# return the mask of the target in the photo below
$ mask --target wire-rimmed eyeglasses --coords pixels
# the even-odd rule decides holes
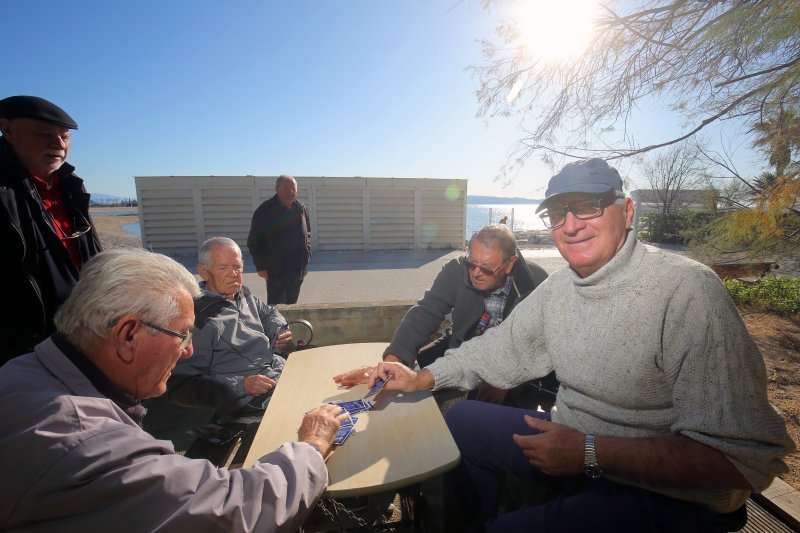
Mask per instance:
[[[567,213],[571,212],[578,220],[587,220],[599,217],[603,214],[605,208],[614,203],[617,199],[624,198],[624,195],[613,190],[604,193],[572,202],[566,202],[559,205],[548,206],[545,211],[540,214],[541,219],[547,228],[552,229],[557,229],[565,224]]]
[[[67,235],[60,226],[56,224],[54,216],[48,210],[44,210],[44,212],[48,217],[52,227],[53,227],[60,239],[64,240],[75,239],[89,232],[92,228],[91,224],[83,214],[78,209],[76,212],[82,220],[81,228]]]
[[[191,341],[193,333],[193,329],[188,329],[185,333],[181,333],[167,328],[162,327],[148,321],[141,320],[142,324],[153,329],[168,335],[181,339],[181,342],[178,349],[185,349]]]

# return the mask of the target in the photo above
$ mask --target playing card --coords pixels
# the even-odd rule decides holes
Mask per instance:
[[[366,400],[360,399],[358,400],[347,401],[337,402],[330,402],[334,405],[337,405],[348,412],[351,416],[365,411],[371,410],[374,408],[374,404]]]
[[[334,445],[341,446],[353,432],[355,432],[354,427],[358,420],[358,417],[351,417],[343,421],[335,436],[334,441]]]
[[[391,380],[392,375],[388,373],[388,379],[386,380],[381,379],[377,379],[374,385],[364,397],[366,399],[374,396],[378,394],[383,388],[386,384],[389,378]]]

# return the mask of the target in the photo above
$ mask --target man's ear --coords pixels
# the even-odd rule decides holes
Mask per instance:
[[[627,230],[632,229],[635,209],[635,203],[630,197],[626,197],[625,200],[624,206],[625,226]]]
[[[508,261],[508,265],[506,269],[506,275],[510,274],[517,260],[517,256],[516,254],[512,256],[511,256]]]
[[[136,336],[141,332],[142,326],[141,322],[135,315],[126,315],[117,321],[111,331],[110,338],[113,342],[118,356],[123,363],[128,364],[133,361],[137,342]]]
[[[203,280],[207,282],[209,278],[209,273],[207,268],[204,264],[200,263],[199,265],[198,263],[197,269],[198,273]]]

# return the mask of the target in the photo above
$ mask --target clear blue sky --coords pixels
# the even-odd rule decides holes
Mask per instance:
[[[5,50],[0,81],[0,97],[18,94],[40,95],[61,106],[79,122],[69,157],[91,192],[135,197],[134,175],[298,175],[455,178],[468,178],[470,195],[542,197],[551,172],[545,165],[531,159],[512,186],[503,188],[494,180],[514,140],[522,135],[514,119],[477,119],[476,82],[465,69],[482,61],[479,38],[490,38],[504,12],[502,3],[488,13],[478,0],[325,1],[205,0],[69,1],[6,1],[0,7]],[[648,130],[648,118],[636,126]]]

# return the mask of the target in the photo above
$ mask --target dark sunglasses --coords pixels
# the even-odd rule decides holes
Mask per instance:
[[[497,273],[510,258],[510,257],[503,260],[499,265],[494,268],[478,264],[467,257],[465,261],[467,268],[471,271],[475,269],[479,269],[484,275],[491,276],[495,276]]]

